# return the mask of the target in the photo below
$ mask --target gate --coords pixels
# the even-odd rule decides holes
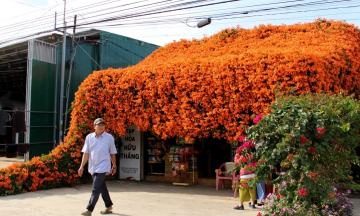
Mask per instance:
[[[35,156],[40,156],[43,154],[47,154],[55,147],[56,121],[56,75],[57,71],[56,67],[57,61],[57,45],[50,44],[45,42],[33,39],[28,42],[28,58],[27,75],[26,98],[26,121],[27,131],[25,134],[25,142],[30,144],[30,149],[27,160]]]

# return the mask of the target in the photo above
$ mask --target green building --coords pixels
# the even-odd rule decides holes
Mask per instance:
[[[6,151],[5,147],[16,146],[20,153],[29,152],[25,154],[27,159],[49,153],[64,137],[64,128],[69,128],[70,115],[67,111],[74,100],[74,94],[85,78],[94,71],[110,68],[123,68],[136,64],[156,50],[159,46],[108,32],[94,29],[68,36],[66,42],[64,81],[61,86],[63,36],[59,34],[53,34],[6,46],[0,48],[0,111],[6,112],[8,117],[5,125],[0,125],[6,128],[6,135],[0,133],[0,156],[5,156]],[[18,121],[22,113],[24,116],[26,132],[14,131],[15,124],[23,124]],[[61,99],[62,99],[64,116],[60,114]]]

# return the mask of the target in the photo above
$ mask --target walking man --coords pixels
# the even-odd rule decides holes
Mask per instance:
[[[93,181],[93,185],[91,197],[87,206],[87,211],[83,212],[81,215],[91,216],[100,195],[100,193],[104,201],[106,209],[100,212],[102,214],[111,214],[112,206],[113,204],[110,198],[108,190],[105,183],[105,175],[112,174],[113,176],[116,172],[116,159],[115,154],[117,153],[116,148],[114,143],[114,139],[112,135],[105,132],[105,121],[100,118],[96,118],[94,124],[95,132],[89,134],[86,137],[84,146],[82,150],[83,154],[82,161],[78,173],[81,178],[85,164],[89,161],[88,168],[89,173],[92,175]],[[113,166],[111,168],[111,162]]]

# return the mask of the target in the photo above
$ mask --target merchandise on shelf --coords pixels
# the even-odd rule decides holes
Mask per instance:
[[[182,171],[186,171],[188,168],[188,163],[186,162],[182,162],[184,163],[180,163],[180,170]]]
[[[181,155],[174,155],[174,162],[177,162],[178,163],[183,161],[183,156]]]
[[[192,154],[193,152],[194,147],[192,146],[186,146],[184,150],[185,154]]]
[[[174,154],[175,152],[175,146],[170,146],[169,151],[170,154]]]
[[[175,146],[174,154],[179,154],[180,152],[180,147],[179,146]]]

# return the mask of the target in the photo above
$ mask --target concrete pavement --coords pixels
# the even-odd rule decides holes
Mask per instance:
[[[251,216],[256,216],[260,209],[250,210],[247,206],[245,211],[233,210],[233,207],[238,204],[238,199],[233,198],[233,193],[231,189],[221,189],[216,192],[215,187],[195,185],[197,186],[174,186],[170,183],[144,182],[135,182],[119,180],[106,181],[114,204],[114,215],[129,216],[145,215],[149,216],[176,215],[188,215],[211,216],[225,215],[230,216],[234,215]],[[80,215],[85,209],[90,197],[91,189],[91,184],[85,184],[81,185],[77,185],[71,188],[64,188],[42,191],[30,192],[23,194],[4,197],[0,197],[0,216],[21,216],[25,215],[34,216],[41,216],[45,215],[49,216]],[[104,205],[102,199],[100,198],[95,208],[93,215],[101,215],[100,211],[104,209]],[[353,199],[355,206],[357,216],[360,216],[360,199]]]
[[[0,169],[5,168],[8,166],[13,164],[14,162],[18,162],[22,163],[24,162],[24,158],[25,157],[21,156],[14,158],[7,158],[3,156],[1,156],[0,159]]]

